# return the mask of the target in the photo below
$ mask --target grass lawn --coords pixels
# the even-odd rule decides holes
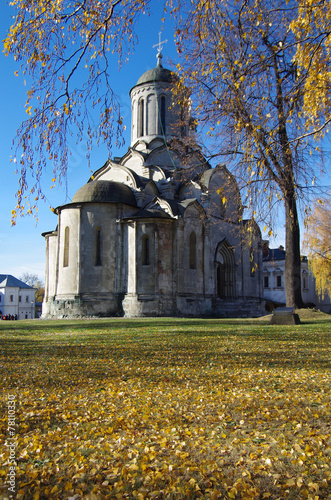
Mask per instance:
[[[0,498],[35,499],[200,499],[331,499],[331,458],[330,351],[331,317],[320,313],[303,313],[301,326],[271,326],[264,320],[145,319],[130,320],[120,319],[0,322],[0,363],[2,392],[1,433]]]

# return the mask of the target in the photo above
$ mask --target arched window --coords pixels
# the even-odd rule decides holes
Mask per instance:
[[[139,136],[143,136],[144,134],[144,106],[144,99],[140,99],[138,109],[138,126]]]
[[[164,134],[165,134],[166,130],[166,100],[164,96],[162,96],[160,100],[160,115],[161,129],[161,133]]]
[[[95,231],[95,266],[102,266],[102,232],[100,227],[97,227]]]
[[[216,273],[216,292],[218,297],[222,299],[228,299],[236,297],[236,269],[234,253],[232,249],[225,239],[224,241],[219,244],[216,251],[215,261]]]
[[[65,227],[64,236],[64,246],[63,263],[63,267],[68,267],[69,263],[69,227],[67,226]]]
[[[145,234],[142,239],[142,265],[149,265],[150,263],[150,245],[149,236]]]
[[[190,254],[189,255],[189,259],[190,269],[196,269],[196,236],[194,232],[191,232],[190,236],[189,245],[189,250]]]

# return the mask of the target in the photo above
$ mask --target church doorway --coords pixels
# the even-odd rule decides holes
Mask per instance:
[[[230,299],[236,297],[236,269],[234,252],[225,239],[217,246],[215,259],[216,279],[216,293],[218,298],[223,299]]]

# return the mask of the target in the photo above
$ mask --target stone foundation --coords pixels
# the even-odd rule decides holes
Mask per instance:
[[[237,299],[233,302],[207,297],[177,296],[175,300],[169,295],[160,297],[147,295],[139,296],[135,294],[117,295],[105,294],[101,296],[86,295],[61,298],[53,298],[43,303],[42,319],[62,318],[99,317],[108,317],[123,316],[128,318],[141,317],[213,317],[217,318],[258,317],[264,314],[264,301]]]

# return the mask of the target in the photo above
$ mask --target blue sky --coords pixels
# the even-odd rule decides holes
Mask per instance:
[[[47,199],[47,203],[39,202],[39,223],[31,216],[18,218],[16,226],[10,227],[11,211],[16,205],[15,194],[18,184],[18,179],[14,172],[15,166],[9,161],[12,154],[11,145],[16,130],[26,115],[24,107],[27,89],[24,85],[23,76],[16,77],[14,73],[20,68],[11,57],[5,57],[1,49],[1,79],[0,83],[2,116],[0,134],[0,168],[2,185],[0,201],[0,251],[1,261],[0,272],[18,277],[27,272],[37,275],[44,280],[45,252],[45,242],[40,233],[55,229],[58,218],[50,211],[50,206],[55,207],[69,201],[80,187],[87,181],[91,174],[87,163],[84,144],[77,145],[73,142],[71,146],[72,153],[68,166],[68,194],[64,185],[51,190],[52,166],[50,161],[49,170],[43,181],[43,189]],[[123,108],[122,114],[127,128],[125,136],[126,144],[121,150],[112,150],[110,157],[120,156],[125,153],[130,143],[130,129],[131,119],[129,91],[143,73],[156,65],[156,49],[152,46],[158,43],[162,14],[162,2],[155,0],[152,3],[153,8],[150,16],[144,16],[140,21],[137,32],[139,42],[128,63],[123,65],[120,72],[116,64],[113,73],[113,89],[120,98]],[[178,63],[171,24],[167,22],[164,26],[162,38],[168,40],[163,49],[163,65],[170,68],[170,60]],[[0,22],[1,40],[3,40],[7,30],[12,23],[12,9],[2,1],[0,8]],[[91,167],[93,171],[99,169],[109,157],[105,147],[100,146],[92,151]],[[279,224],[276,239],[270,239],[271,246],[277,246],[285,241],[284,228]]]

